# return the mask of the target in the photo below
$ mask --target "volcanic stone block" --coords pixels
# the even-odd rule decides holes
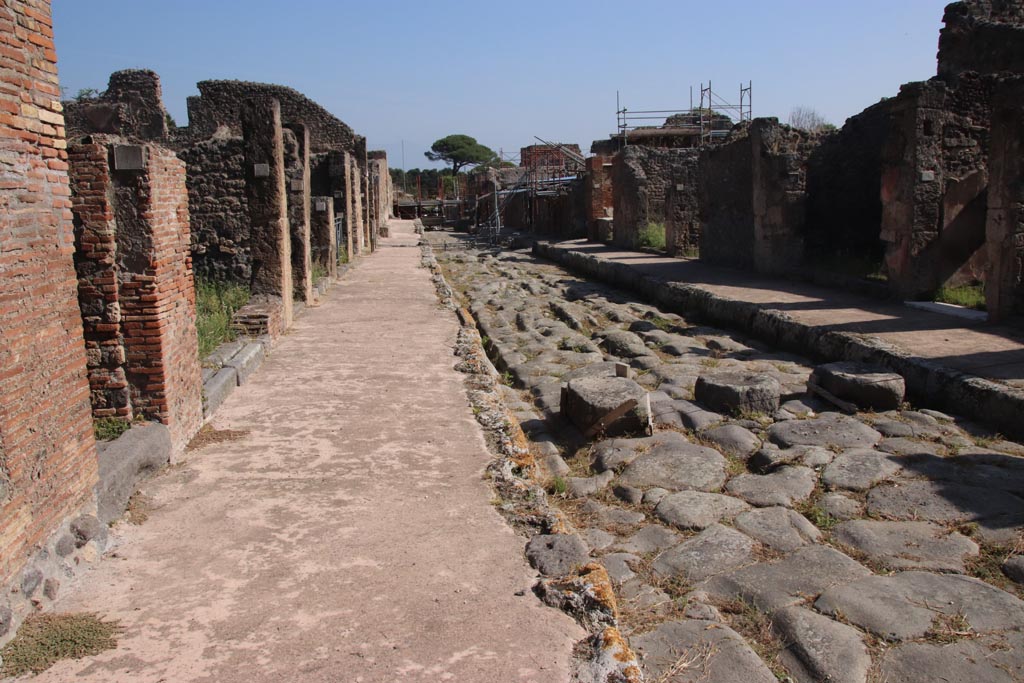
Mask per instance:
[[[576,567],[584,565],[588,561],[589,555],[586,545],[579,536],[573,535],[558,534],[556,535],[537,535],[530,540],[526,548],[526,554],[530,564],[542,574],[548,576],[565,576]]]
[[[563,392],[560,408],[562,415],[583,431],[588,430],[628,402],[635,402],[635,406],[616,419],[610,420],[604,427],[604,433],[608,435],[621,434],[625,432],[646,430],[649,420],[645,390],[633,380],[620,377],[585,377],[569,381]]]
[[[773,414],[779,409],[781,388],[777,380],[763,375],[740,373],[719,373],[712,375],[703,375],[698,378],[694,391],[696,401],[716,412],[737,414],[742,413],[758,413]]]
[[[812,382],[839,398],[849,401],[864,409],[887,410],[897,409],[903,401],[906,389],[903,377],[880,368],[851,362],[839,362],[817,366],[811,376]]]

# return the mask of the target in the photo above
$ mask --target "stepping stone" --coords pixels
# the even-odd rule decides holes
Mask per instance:
[[[684,400],[676,400],[674,403],[675,408],[679,411],[682,422],[686,428],[696,431],[702,431],[707,428],[720,424],[725,419],[722,414],[710,411],[690,401]]]
[[[939,481],[922,481],[917,480],[895,485],[879,485],[868,492],[867,511],[871,516],[902,520],[920,520],[944,523],[977,522],[984,537],[987,531],[990,538],[999,538],[1007,534],[997,533],[1000,529],[1010,532],[1024,524],[1024,499],[1003,491]]]
[[[802,607],[790,607],[777,611],[772,618],[773,629],[786,646],[780,655],[781,662],[798,683],[817,683],[824,680],[830,683],[865,683],[872,661],[860,634],[857,630]]]
[[[677,432],[662,432],[650,437],[628,439],[620,438],[605,440],[598,443],[593,449],[594,457],[593,469],[599,472],[610,470],[617,470],[635,460],[640,454],[648,452],[656,446],[678,446],[690,443],[683,435]]]
[[[884,439],[877,445],[876,449],[881,451],[900,456],[921,455],[939,456],[939,446],[936,444],[917,441],[907,438],[897,437]]]
[[[972,577],[914,571],[888,576],[873,576],[826,590],[814,604],[818,611],[833,616],[841,614],[845,620],[888,640],[899,641],[925,637],[939,613],[952,617],[963,616],[975,633],[1021,628],[1024,624],[1024,602],[1012,595]]]
[[[964,557],[978,555],[979,546],[966,536],[930,522],[857,520],[845,522],[834,529],[834,536],[837,541],[865,553],[871,560],[891,569],[920,569],[964,573]]]
[[[751,538],[740,532],[720,524],[713,524],[697,536],[661,553],[652,564],[652,568],[658,575],[669,578],[676,577],[688,582],[696,582],[725,571],[749,564],[753,561],[755,543]]]
[[[542,574],[546,576],[564,576],[570,573],[574,568],[586,564],[589,560],[589,549],[578,535],[557,534],[555,535],[538,535],[531,538],[526,547],[526,554],[530,564]]]
[[[645,527],[615,546],[616,551],[633,553],[640,555],[656,552],[680,543],[680,535],[661,525],[653,524]]]
[[[688,683],[695,680],[704,683],[777,683],[776,677],[740,635],[723,624],[693,619],[663,623],[652,631],[630,638],[631,645],[641,656],[647,680],[669,683]],[[681,659],[690,663],[676,675],[664,677]]]
[[[853,362],[838,362],[817,366],[811,376],[811,381],[838,398],[851,402],[864,409],[886,410],[897,409],[903,401],[906,389],[903,377],[886,369]]]
[[[1002,566],[1002,570],[1010,579],[1019,584],[1024,584],[1024,556],[1020,555],[1013,555],[1006,560]]]
[[[823,496],[819,502],[819,507],[825,512],[836,519],[843,520],[848,520],[864,516],[864,506],[861,502],[840,493],[832,493]]]
[[[851,583],[871,574],[869,570],[835,549],[821,545],[811,545],[797,550],[782,560],[772,563],[761,563],[716,576],[696,587],[720,598],[746,600],[762,611],[770,613],[782,608],[801,604],[835,586]]]
[[[609,547],[616,541],[616,537],[612,534],[602,529],[591,528],[584,531],[580,532],[580,536],[589,547],[594,550],[602,550]]]
[[[881,660],[879,680],[891,683],[941,682],[946,683],[1018,683],[1024,679],[1024,635],[1018,632],[1008,633],[946,644],[908,643],[887,650]]]
[[[620,611],[633,610],[651,611],[656,614],[668,614],[673,608],[674,602],[671,596],[664,591],[648,584],[639,579],[634,578],[623,583],[620,588],[617,595]]]
[[[726,488],[728,492],[741,498],[753,505],[760,507],[776,506],[780,505],[789,507],[809,497],[814,490],[817,480],[817,475],[811,468],[795,466],[779,468],[767,475],[741,474],[730,480]]]
[[[568,382],[562,394],[560,402],[560,411],[563,416],[582,431],[586,432],[595,427],[599,420],[618,410],[629,401],[635,401],[634,406],[618,417],[607,421],[601,431],[608,435],[615,435],[630,431],[639,432],[647,429],[649,416],[646,411],[646,390],[634,381],[624,377],[585,377]]]
[[[701,432],[702,437],[710,441],[723,453],[745,459],[760,448],[761,442],[750,430],[735,424],[727,424]]]
[[[696,401],[713,411],[726,414],[753,413],[774,414],[779,407],[781,388],[776,380],[766,375],[734,372],[722,372],[718,373],[701,375],[696,382],[694,393]]]
[[[581,513],[587,516],[600,526],[632,526],[644,522],[647,517],[642,513],[603,504],[596,501],[591,500],[584,503],[580,509]]]
[[[644,489],[658,487],[673,491],[688,490],[710,490],[720,488],[726,479],[726,460],[721,454],[710,448],[694,444],[676,443],[655,445],[646,453],[639,456],[624,469],[618,480],[618,484]]]
[[[605,568],[612,582],[618,585],[635,577],[635,573],[628,564],[641,562],[641,558],[635,555],[628,553],[611,553],[600,558],[600,562]]]
[[[599,343],[610,355],[628,359],[653,354],[639,336],[625,330],[613,329],[598,334],[602,339]]]
[[[769,435],[772,441],[785,448],[800,446],[814,446],[843,449],[856,448],[871,448],[881,440],[882,435],[862,422],[850,417],[836,413],[826,413],[818,417],[805,420],[793,420],[774,424],[769,429]]]
[[[814,446],[797,446],[792,448],[780,449],[776,444],[766,443],[748,460],[748,465],[756,471],[764,473],[788,464],[802,464],[808,467],[819,467],[829,464],[835,457],[835,453],[827,449]]]
[[[866,491],[874,485],[898,474],[902,469],[896,457],[879,451],[857,448],[845,451],[837,456],[825,469],[822,476],[822,481],[826,486],[859,491]]]
[[[750,509],[748,504],[736,498],[726,495],[693,491],[684,491],[663,496],[654,511],[657,517],[664,522],[680,529],[692,529],[701,530],[724,519],[731,519],[740,513]]]
[[[769,507],[749,511],[738,515],[735,520],[736,528],[774,550],[785,552],[790,552],[806,545],[817,542],[821,536],[820,531],[802,515],[784,507]]]

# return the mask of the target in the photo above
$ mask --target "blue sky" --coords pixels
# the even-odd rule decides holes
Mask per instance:
[[[811,106],[836,125],[883,97],[895,95],[901,83],[933,77],[944,0],[736,0],[732,2],[563,0],[504,2],[437,0],[433,2],[318,0],[53,0],[60,80],[70,95],[83,88],[104,88],[112,70],[149,67],[161,75],[166,106],[180,125],[187,121],[185,98],[195,93],[197,80],[231,78],[284,84],[303,92],[367,137],[371,149],[387,149],[391,166],[401,167],[403,139],[406,168],[431,165],[422,155],[433,140],[451,133],[467,133],[493,149],[514,153],[539,137],[583,146],[616,130],[616,90],[630,109],[673,109],[689,107],[689,91],[710,79],[721,97],[738,100],[739,83],[753,81],[753,115],[787,118],[794,106]]]

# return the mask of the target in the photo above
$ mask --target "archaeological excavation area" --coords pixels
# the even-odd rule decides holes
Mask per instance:
[[[1014,0],[965,0],[945,7],[936,68],[836,127],[788,124],[754,115],[749,82],[730,106],[702,84],[698,106],[651,119],[621,105],[617,132],[589,147],[541,140],[522,147],[517,166],[494,158],[411,191],[384,151],[308,96],[284,85],[234,80],[200,80],[181,126],[167,112],[159,74],[145,69],[116,70],[104,91],[68,99],[61,93],[50,0],[0,1],[0,679],[43,681],[482,681],[648,683],[1012,683],[1024,678],[1024,7]],[[72,616],[110,627],[109,641],[42,664],[24,653],[28,634]]]

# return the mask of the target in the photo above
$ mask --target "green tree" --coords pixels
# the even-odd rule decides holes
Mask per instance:
[[[425,156],[432,161],[443,161],[451,164],[453,175],[458,173],[461,168],[488,162],[496,156],[493,150],[479,143],[472,137],[460,134],[453,134],[437,140],[431,145],[431,151],[425,152]]]

